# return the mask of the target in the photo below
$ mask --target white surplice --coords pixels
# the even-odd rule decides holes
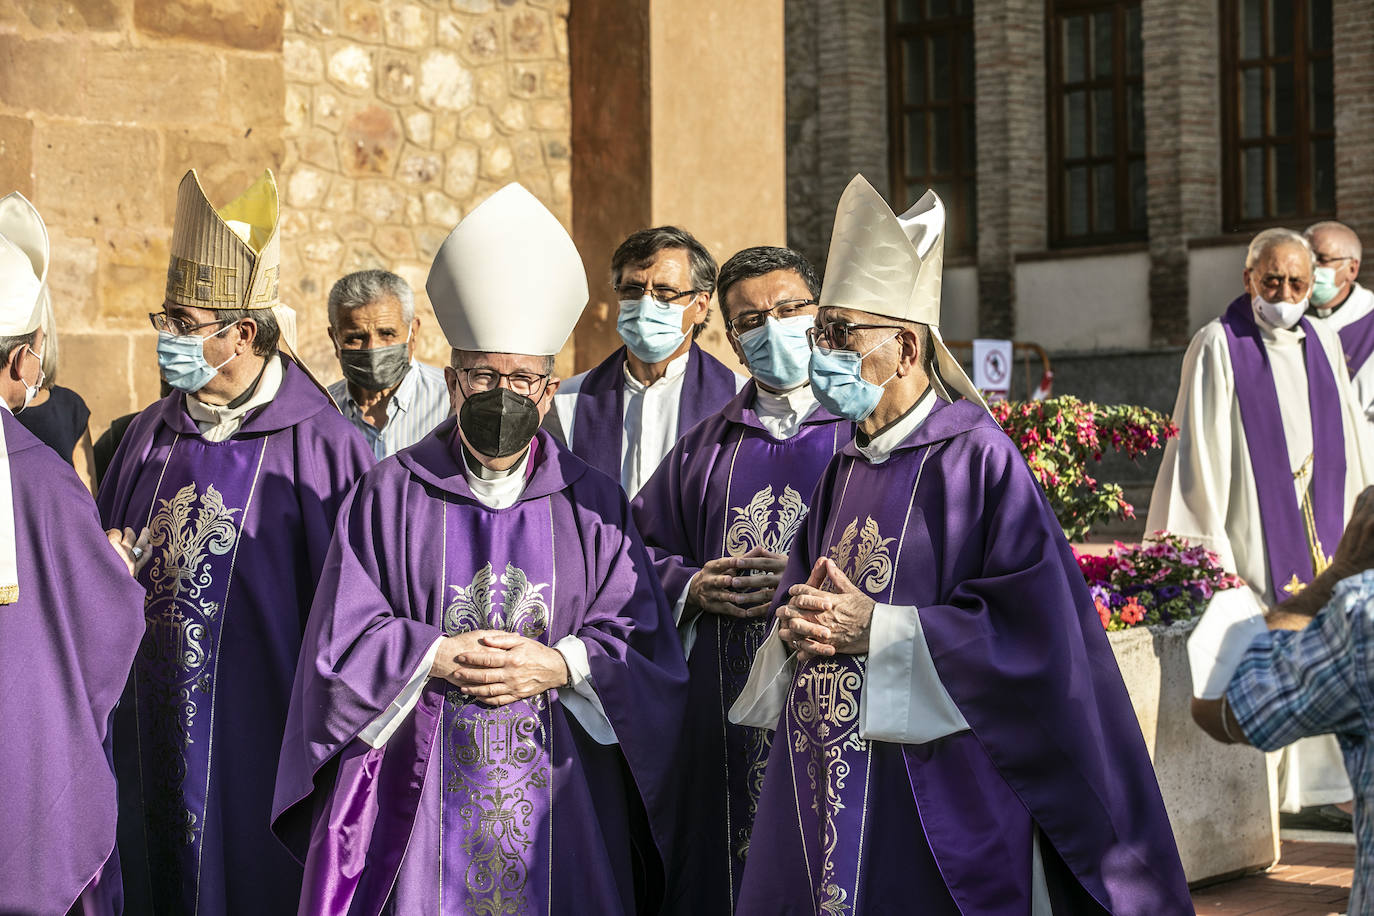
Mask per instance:
[[[1260,516],[1258,494],[1236,391],[1227,337],[1219,319],[1212,320],[1195,335],[1185,357],[1174,416],[1180,435],[1168,442],[1152,494],[1146,527],[1147,532],[1164,530],[1216,551],[1224,567],[1243,578],[1266,610],[1287,597],[1282,583],[1272,582]],[[1302,328],[1279,329],[1255,314],[1275,381],[1290,470],[1299,470],[1312,453],[1313,439]],[[1284,768],[1288,778],[1281,789],[1282,810],[1351,800],[1353,794],[1333,737],[1305,739],[1287,750]],[[1351,388],[1337,335],[1326,326],[1312,323],[1332,371],[1340,398],[1346,467],[1344,519],[1348,519],[1357,495],[1374,480],[1374,437]],[[1293,483],[1295,498],[1300,500],[1311,475]],[[1326,555],[1333,555],[1337,544],[1321,544]]]
[[[679,430],[679,410],[686,371],[690,356],[689,351],[672,360],[666,367],[664,376],[648,385],[641,384],[630,372],[628,361],[623,365],[624,385],[622,404],[621,485],[631,499],[654,473],[663,459],[686,430]],[[571,449],[576,435],[576,418],[577,398],[587,373],[581,373],[563,381],[553,397],[565,444]],[[748,380],[736,373],[736,393]]]
[[[1374,293],[1357,283],[1343,304],[1328,315],[1322,316],[1320,309],[1314,319],[1337,333],[1344,328],[1374,313]],[[1351,374],[1352,385],[1357,402],[1370,420],[1374,422],[1374,354]]]

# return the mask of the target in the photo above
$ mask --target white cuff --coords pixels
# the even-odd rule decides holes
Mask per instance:
[[[574,635],[568,635],[561,639],[553,646],[563,657],[568,668],[571,690],[562,689],[557,697],[593,740],[602,745],[610,745],[618,743],[612,726],[591,680],[591,671],[586,646],[580,638]]]
[[[398,695],[385,710],[359,733],[359,738],[374,748],[382,748],[399,726],[415,707],[428,680],[439,646],[445,637],[441,636],[434,641],[421,663]]]
[[[870,622],[869,653],[864,686],[860,700],[859,734],[863,739],[908,744],[920,744],[970,728],[940,680],[921,628],[918,610],[915,606],[879,604],[875,605]]]
[[[779,717],[786,703],[795,667],[795,653],[790,653],[777,634],[775,625],[755,656],[747,683],[729,712],[729,721],[735,724],[776,730]]]
[[[1233,675],[1254,639],[1267,631],[1262,608],[1253,590],[1247,587],[1238,587],[1215,592],[1186,642],[1194,695],[1200,699],[1219,699],[1225,692]]]
[[[685,658],[689,657],[697,636],[697,625],[701,615],[696,613],[684,625],[683,616],[691,586],[690,578],[678,598],[673,610],[675,624],[677,625],[679,639],[682,645]]]

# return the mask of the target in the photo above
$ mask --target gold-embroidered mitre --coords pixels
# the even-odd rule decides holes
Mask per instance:
[[[167,301],[184,306],[209,309],[274,309],[279,303],[278,281],[280,260],[279,199],[274,175],[268,169],[236,199],[218,210],[210,203],[194,169],[187,172],[179,186],[165,296]]]

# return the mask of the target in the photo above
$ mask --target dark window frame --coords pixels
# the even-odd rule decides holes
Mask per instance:
[[[1131,167],[1136,164],[1144,175],[1146,160],[1144,125],[1140,124],[1139,150],[1131,150],[1132,131],[1128,89],[1134,87],[1144,108],[1143,46],[1136,74],[1128,73],[1127,18],[1132,10],[1141,17],[1141,0],[1046,0],[1046,96],[1048,237],[1051,248],[1092,247],[1146,241],[1148,237],[1148,214],[1142,206],[1139,226],[1132,228]],[[1112,73],[1106,78],[1093,73],[1095,61],[1085,54],[1083,79],[1071,81],[1065,79],[1064,19],[1073,16],[1085,16],[1085,36],[1090,33],[1093,13],[1112,11]],[[1088,227],[1085,233],[1070,234],[1067,196],[1068,172],[1070,168],[1087,168],[1086,200]],[[1071,92],[1084,92],[1084,154],[1070,157],[1066,151],[1064,110]],[[1113,165],[1113,228],[1103,230],[1095,225],[1097,217],[1095,167]],[[1111,153],[1094,153],[1098,120],[1092,97],[1101,90],[1111,90],[1113,139]]]
[[[1275,225],[1303,226],[1317,220],[1336,217],[1334,85],[1330,87],[1332,94],[1332,122],[1328,129],[1317,129],[1313,122],[1313,63],[1333,60],[1332,48],[1312,49],[1309,26],[1314,3],[1326,2],[1330,24],[1331,0],[1292,0],[1291,46],[1287,54],[1273,53],[1271,13],[1275,4],[1261,3],[1260,56],[1241,58],[1242,25],[1240,16],[1245,0],[1219,0],[1221,68],[1222,172],[1222,208],[1224,232],[1252,231]],[[1263,215],[1244,214],[1245,152],[1254,149],[1264,149]],[[1294,157],[1296,211],[1286,213],[1279,210],[1276,151],[1286,145],[1292,146]],[[1260,108],[1263,124],[1259,137],[1244,137],[1245,102],[1243,72],[1259,69],[1261,76]],[[1292,130],[1283,134],[1276,129],[1275,68],[1286,65],[1292,66]],[[1322,206],[1315,198],[1313,175],[1314,146],[1319,140],[1331,143],[1330,206]],[[1327,73],[1334,79],[1333,66],[1328,66]]]
[[[947,210],[946,224],[958,227],[957,237],[946,233],[945,260],[973,260],[977,251],[977,184],[976,75],[972,85],[964,86],[964,72],[977,73],[973,65],[964,67],[963,55],[973,53],[973,1],[945,0],[951,12],[942,16],[925,16],[918,22],[900,22],[899,7],[903,0],[885,0],[890,196],[895,212],[900,213],[916,202],[926,188],[953,187],[954,194],[940,194]],[[948,36],[950,59],[950,92],[947,100],[934,100],[933,61],[926,59],[925,98],[919,101],[907,100],[904,47],[907,42],[940,35]],[[906,116],[919,113],[927,114],[925,172],[908,175]],[[941,109],[949,112],[949,171],[935,171],[935,136],[932,113]],[[973,136],[973,150],[966,150],[966,137]],[[929,9],[930,0],[917,0],[923,9]],[[968,13],[956,12],[960,5],[966,5]]]

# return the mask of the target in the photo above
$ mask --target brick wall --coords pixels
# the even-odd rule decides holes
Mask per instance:
[[[1362,232],[1365,251],[1374,251],[1374,0],[1333,0],[1336,143],[1336,185],[1338,218]],[[1374,283],[1374,256],[1367,256],[1361,267],[1361,282],[1367,286]]]

